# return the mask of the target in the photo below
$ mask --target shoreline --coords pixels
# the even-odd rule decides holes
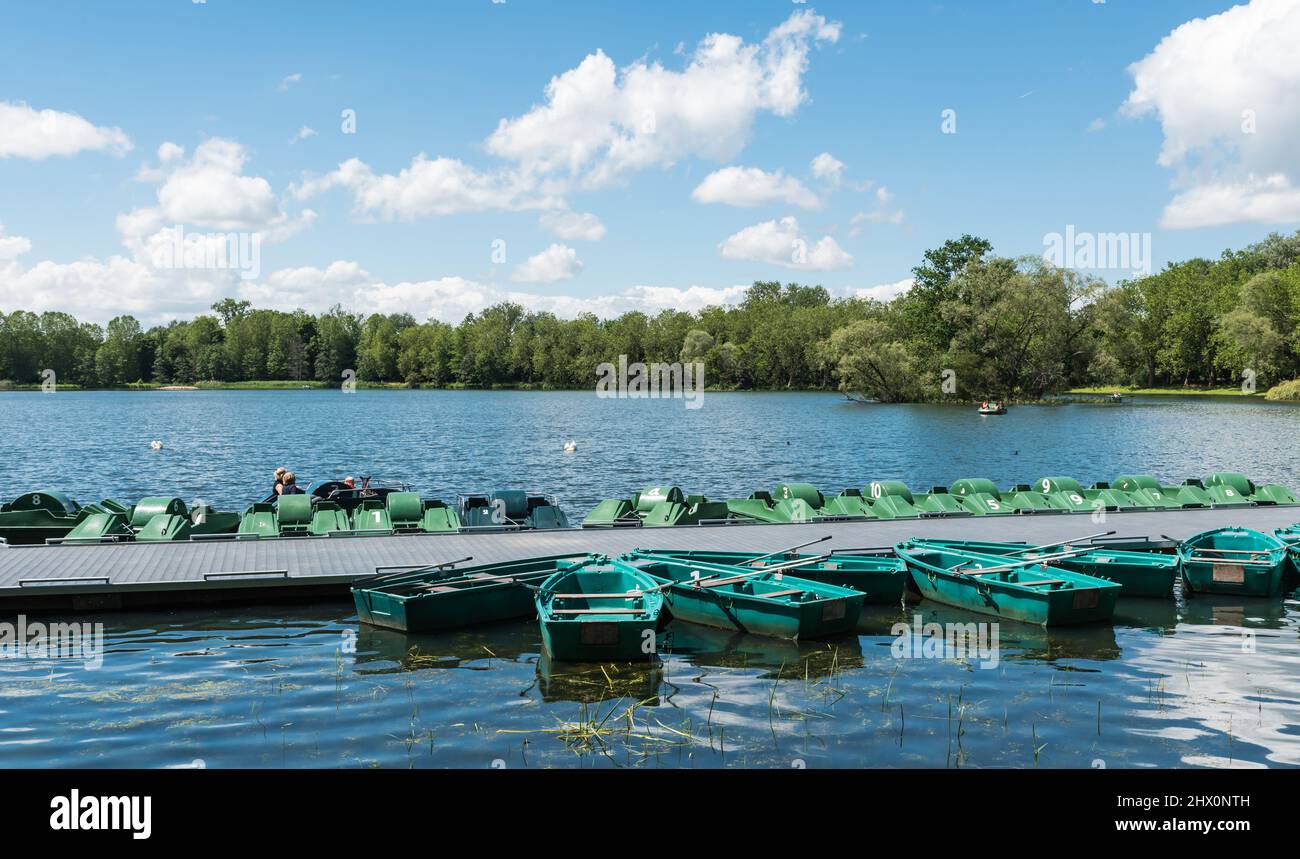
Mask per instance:
[[[340,385],[312,380],[270,380],[247,382],[201,382],[190,384],[165,384],[141,383],[112,387],[85,387],[77,385],[56,385],[56,392],[129,392],[267,391],[334,390]],[[1237,388],[1137,388],[1110,386],[1089,386],[1069,389],[1034,400],[1002,399],[1007,406],[1068,404],[1075,397],[1108,397],[1116,391],[1127,397],[1138,396],[1232,397],[1247,400],[1265,400],[1267,391],[1243,392]],[[399,382],[356,381],[356,389],[406,391],[483,391],[562,392],[591,391],[588,387],[564,388],[525,384],[513,385],[471,386],[459,384],[440,386]],[[923,400],[894,403],[855,400],[832,388],[727,388],[705,387],[704,393],[776,393],[837,395],[845,404],[874,405],[979,405],[983,398],[953,398],[940,401]],[[0,393],[43,391],[40,383],[19,384],[0,382]]]

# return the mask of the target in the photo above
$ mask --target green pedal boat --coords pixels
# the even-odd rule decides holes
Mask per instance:
[[[1052,565],[1058,556],[1046,555],[1034,560],[1019,560],[958,550],[914,540],[898,544],[894,552],[906,563],[913,582],[924,598],[980,613],[1047,626],[1104,622],[1112,618],[1120,585]]]
[[[1184,540],[1179,549],[1183,579],[1192,592],[1266,597],[1279,594],[1288,557],[1288,545],[1276,536],[1245,528],[1221,528],[1203,532]]]
[[[908,577],[905,565],[897,558],[883,554],[869,555],[863,554],[833,553],[829,558],[797,567],[797,575],[801,579],[823,583],[862,592],[865,604],[898,604],[903,598]],[[766,555],[756,553],[699,551],[649,550],[651,554],[716,565],[754,569],[781,565],[791,561],[812,561],[816,556],[787,551]]]
[[[535,612],[534,592],[537,587],[560,570],[570,568],[563,562],[584,557],[571,555],[538,558],[452,570],[451,564],[435,565],[358,581],[351,589],[360,622],[411,633],[435,632],[487,623],[532,618]]]
[[[671,616],[680,621],[767,636],[799,640],[835,636],[853,631],[863,608],[864,593],[846,588],[793,576],[813,560],[829,560],[829,554],[756,569],[690,560],[638,549],[616,561],[671,585],[665,593]]]
[[[667,585],[636,569],[610,563],[603,556],[572,563],[561,563],[536,593],[536,608],[545,650],[554,660],[581,662],[608,661],[645,661],[655,657],[657,632],[664,603],[663,590]]]
[[[1128,551],[1090,545],[1087,541],[1100,534],[1069,542],[1030,547],[1024,543],[928,539],[912,541],[913,545],[922,545],[1020,560],[1035,561],[1047,555],[1057,556],[1050,565],[1067,570],[1114,582],[1122,586],[1121,597],[1172,597],[1180,563],[1177,555],[1138,551]]]

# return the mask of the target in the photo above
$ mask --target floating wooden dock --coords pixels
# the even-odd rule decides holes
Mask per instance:
[[[1300,507],[1263,506],[1106,514],[1104,522],[1095,522],[1089,513],[823,522],[796,524],[758,524],[648,528],[590,529],[262,539],[210,539],[176,542],[81,545],[14,546],[0,547],[0,609],[17,612],[165,607],[223,602],[303,601],[346,598],[349,585],[357,578],[473,557],[475,565],[539,556],[590,553],[618,554],[638,547],[729,551],[773,551],[825,535],[833,537],[816,549],[886,547],[911,537],[1023,541],[1039,545],[1114,529],[1117,538],[1181,539],[1215,527],[1244,526],[1267,532],[1300,521]]]

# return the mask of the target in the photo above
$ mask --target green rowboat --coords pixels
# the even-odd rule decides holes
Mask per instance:
[[[1287,545],[1290,564],[1290,571],[1293,575],[1300,572],[1300,522],[1281,528],[1275,529],[1274,534],[1277,538]]]
[[[1245,528],[1220,528],[1200,533],[1183,541],[1179,549],[1183,577],[1188,589],[1198,593],[1217,593],[1267,597],[1280,593],[1288,555],[1288,545],[1276,536]]]
[[[827,584],[862,592],[865,604],[897,604],[902,601],[908,578],[905,565],[898,559],[888,555],[860,555],[836,553],[825,559],[799,566],[797,572],[798,578]],[[750,552],[648,550],[651,554],[716,565],[752,569],[776,566],[792,561],[814,561],[816,556],[789,551],[766,555]]]
[[[360,622],[412,633],[433,632],[487,623],[532,618],[535,613],[534,589],[559,570],[565,560],[576,558],[572,555],[539,558],[450,570],[447,565],[432,566],[360,581],[351,588]]]
[[[1179,568],[1177,555],[1096,547],[1082,541],[1036,546],[1030,546],[1024,543],[930,539],[911,541],[916,545],[925,545],[982,555],[1024,560],[1035,560],[1048,555],[1057,556],[1050,565],[1074,572],[1112,581],[1122,586],[1122,597],[1171,597]]]
[[[1053,566],[1051,555],[1035,561],[1020,561],[926,545],[919,540],[897,544],[894,552],[906,563],[913,582],[923,596],[938,602],[994,616],[1044,625],[1062,625],[1109,621],[1112,617],[1120,588],[1118,584]]]
[[[672,617],[680,621],[774,637],[800,640],[834,636],[854,631],[862,609],[865,595],[855,590],[795,577],[794,573],[807,562],[793,561],[784,566],[749,569],[706,563],[638,550],[618,558],[616,563],[648,574],[671,586],[665,592]]]
[[[662,583],[639,571],[599,560],[593,562],[561,563],[554,574],[542,584],[536,595],[536,606],[544,646],[551,657],[559,661],[591,662],[596,661],[642,661],[654,658],[656,651],[656,635],[664,602]]]

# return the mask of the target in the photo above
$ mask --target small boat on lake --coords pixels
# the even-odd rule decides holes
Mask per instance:
[[[1178,555],[1150,551],[1131,551],[1091,545],[1087,536],[1081,540],[1032,547],[1024,543],[935,539],[913,540],[913,545],[925,545],[988,556],[1030,561],[1052,556],[1051,566],[1115,582],[1122,587],[1121,595],[1127,597],[1171,597],[1180,566]]]
[[[442,631],[487,623],[532,618],[536,612],[534,592],[543,582],[561,569],[569,569],[565,561],[582,560],[582,555],[546,557],[455,569],[455,562],[412,569],[358,581],[351,589],[359,618],[363,623],[414,633]]]
[[[1006,414],[1006,407],[1001,401],[986,401],[981,404],[978,410],[979,415],[1001,415]]]
[[[1190,537],[1181,544],[1179,550],[1184,581],[1191,592],[1212,593],[1267,597],[1280,593],[1288,555],[1288,544],[1275,535],[1246,528],[1233,527],[1209,530]]]
[[[1053,566],[1054,556],[1046,555],[1034,560],[1019,560],[958,550],[915,540],[897,544],[894,552],[906,563],[912,580],[922,596],[941,603],[999,617],[1044,625],[1063,625],[1110,621],[1121,586],[1112,582]]]
[[[781,638],[802,639],[829,637],[850,632],[857,626],[865,595],[857,590],[795,577],[799,569],[811,562],[804,559],[757,569],[707,563],[637,549],[615,561],[672,585],[665,591],[669,610],[675,620]],[[827,560],[829,555],[815,557]]]
[[[655,658],[656,636],[664,603],[663,589],[665,584],[638,570],[622,565],[614,565],[601,555],[581,561],[558,563],[555,573],[546,579],[536,593],[536,606],[544,647],[551,657],[560,661],[643,661]]]

